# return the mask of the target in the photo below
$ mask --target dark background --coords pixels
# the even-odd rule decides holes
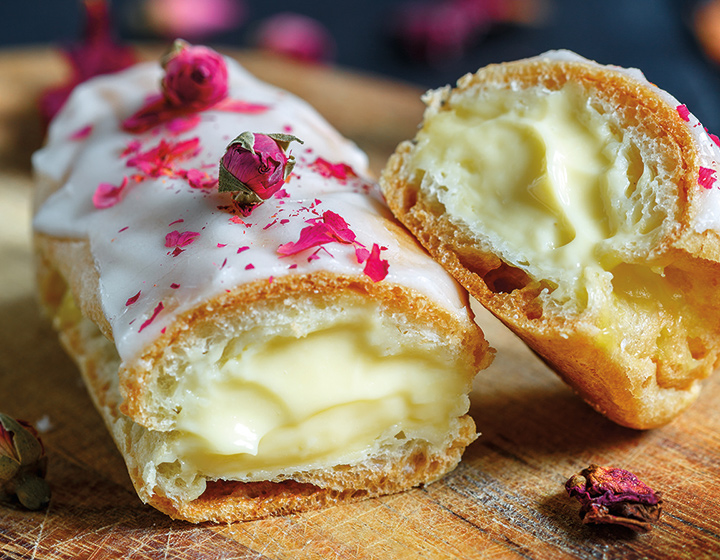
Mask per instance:
[[[667,90],[688,106],[711,131],[720,131],[720,68],[704,56],[692,32],[691,13],[698,2],[683,0],[547,0],[549,12],[545,20],[533,26],[506,24],[496,25],[477,39],[474,45],[460,58],[442,60],[433,64],[409,59],[389,37],[388,31],[398,5],[408,1],[374,0],[318,0],[310,2],[282,0],[269,1],[245,0],[245,15],[241,24],[234,30],[210,35],[203,40],[208,44],[245,47],[252,46],[254,30],[258,23],[274,13],[289,11],[305,14],[319,21],[332,33],[336,46],[333,63],[343,66],[415,83],[425,87],[435,87],[454,82],[460,75],[489,63],[531,56],[549,49],[567,48],[600,62],[641,68],[650,80]],[[0,0],[0,46],[67,43],[81,36],[83,21],[79,0]],[[113,0],[112,7],[115,27],[122,40],[157,40],[151,30],[141,28],[136,20],[144,0]]]

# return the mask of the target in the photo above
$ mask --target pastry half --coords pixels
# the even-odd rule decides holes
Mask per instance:
[[[458,279],[469,292],[517,334],[592,406],[618,423],[635,428],[650,428],[670,421],[697,397],[701,381],[717,366],[720,346],[720,243],[720,192],[716,180],[720,151],[717,137],[709,134],[683,104],[646,80],[639,70],[600,65],[568,51],[554,51],[529,59],[489,66],[459,79],[457,86],[427,92],[425,117],[415,139],[401,143],[383,171],[381,186],[391,209],[439,262]]]
[[[226,60],[230,86],[224,102],[136,132],[127,132],[122,124],[160,90],[161,65],[143,64],[116,75],[97,78],[77,88],[50,128],[46,146],[33,157],[38,187],[34,228],[40,295],[70,355],[78,362],[90,393],[123,455],[139,498],[173,517],[193,521],[238,521],[294,512],[403,490],[438,479],[457,465],[464,449],[476,436],[468,398],[474,374],[489,363],[492,353],[468,310],[466,293],[398,224],[384,204],[377,185],[368,180],[365,156],[301,100],[255,79],[233,61]],[[230,141],[244,131],[293,134],[304,141],[290,148],[297,164],[282,190],[247,213],[234,206],[229,193],[217,192],[218,163]]]

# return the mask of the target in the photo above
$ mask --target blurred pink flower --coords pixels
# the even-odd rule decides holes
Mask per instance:
[[[67,82],[44,92],[39,101],[40,111],[46,125],[63,106],[73,89],[79,84],[97,75],[112,73],[123,69],[135,63],[137,59],[134,52],[130,47],[122,45],[115,41],[112,27],[108,2],[104,0],[83,0],[82,4],[85,16],[85,26],[82,40],[62,51],[71,67],[71,76]]]
[[[198,40],[220,32],[227,31],[237,28],[243,23],[246,15],[246,6],[244,0],[147,0],[144,11],[148,27],[156,33],[171,38],[182,37],[192,41]]]
[[[432,64],[441,64],[446,61],[460,58],[494,26],[505,23],[528,25],[537,24],[545,19],[547,11],[547,0],[428,0],[424,1],[409,1],[399,6],[392,19],[390,32],[403,50],[412,58]]]
[[[335,54],[335,42],[331,34],[321,23],[314,19],[297,13],[284,12],[272,16],[261,22],[256,32],[255,41],[257,47],[296,59],[308,62],[325,62],[331,60]]]

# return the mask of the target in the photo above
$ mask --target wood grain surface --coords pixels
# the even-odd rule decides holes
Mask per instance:
[[[312,559],[496,558],[521,559],[691,559],[720,558],[720,374],[710,378],[699,401],[678,420],[661,429],[641,433],[612,424],[580,401],[518,340],[483,311],[477,318],[497,352],[496,363],[477,377],[472,396],[472,414],[482,435],[467,451],[459,468],[435,484],[404,493],[304,514],[231,525],[194,525],[173,521],[140,502],[133,491],[123,463],[83,387],[76,369],[60,348],[54,333],[40,316],[35,301],[29,231],[30,155],[42,142],[42,131],[34,106],[42,89],[64,78],[65,68],[59,56],[49,49],[0,51],[0,411],[43,425],[53,497],[47,510],[30,513],[11,501],[0,502],[0,557],[12,559],[155,558]],[[418,88],[330,68],[302,66],[252,53],[236,53],[251,71],[306,98],[343,132],[370,153],[373,170],[377,171],[398,141],[413,134],[422,112]],[[578,505],[564,494],[564,480],[591,463],[627,468],[664,495],[664,513],[652,533],[638,536],[620,527],[583,526],[578,519]]]

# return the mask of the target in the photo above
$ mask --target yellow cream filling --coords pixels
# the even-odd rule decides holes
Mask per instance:
[[[645,200],[648,184],[655,179],[651,170],[643,164],[638,151],[594,108],[589,105],[578,86],[570,83],[556,92],[540,89],[487,91],[454,101],[453,106],[428,118],[418,136],[413,166],[423,175],[423,187],[433,192],[453,219],[463,222],[499,252],[506,262],[523,269],[532,277],[545,279],[558,286],[550,297],[561,305],[579,303],[580,309],[592,304],[593,290],[609,291],[612,275],[608,273],[623,260],[623,254],[635,247],[639,238],[656,230],[664,216],[652,200]]]
[[[468,373],[453,370],[442,357],[428,350],[401,348],[390,355],[372,339],[389,334],[378,322],[369,318],[308,334],[304,338],[276,337],[264,342],[245,345],[237,341],[220,350],[210,351],[193,359],[174,398],[178,405],[175,437],[172,444],[173,455],[180,456],[184,472],[196,471],[209,478],[264,480],[280,474],[360,460],[383,446],[402,446],[408,439],[423,439],[435,445],[443,444],[456,419],[468,410]]]

